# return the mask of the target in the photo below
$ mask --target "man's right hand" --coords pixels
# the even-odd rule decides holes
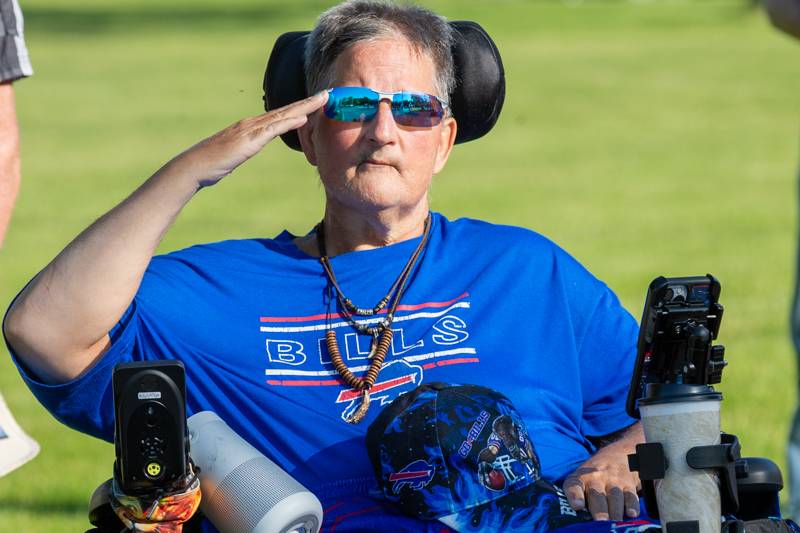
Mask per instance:
[[[308,116],[322,107],[327,100],[327,93],[323,92],[276,110],[240,121],[184,151],[165,165],[126,199],[96,221],[71,242],[23,291],[10,308],[4,324],[4,333],[20,359],[41,380],[47,383],[65,382],[80,375],[105,353],[111,343],[108,333],[132,302],[153,254],[165,233],[184,206],[200,188],[214,184],[257,153],[272,139],[306,123]]]
[[[247,160],[254,156],[267,144],[276,137],[305,124],[309,115],[322,107],[327,102],[328,94],[326,90],[307,98],[257,116],[243,119],[198,143],[173,159],[167,166],[172,167],[185,165],[197,178],[198,188],[212,185],[226,176]]]

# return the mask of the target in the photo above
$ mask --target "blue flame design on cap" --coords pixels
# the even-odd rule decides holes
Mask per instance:
[[[369,428],[367,436],[368,451],[380,487],[385,498],[395,503],[406,514],[424,519],[438,519],[460,531],[502,530],[543,531],[592,520],[588,513],[572,511],[560,489],[540,478],[539,458],[521,417],[508,399],[497,391],[474,385],[450,385],[442,383],[429,383],[401,396],[384,409]],[[406,478],[420,482],[404,483]]]

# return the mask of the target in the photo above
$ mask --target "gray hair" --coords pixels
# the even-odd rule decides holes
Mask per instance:
[[[455,85],[455,78],[451,47],[453,40],[453,31],[445,18],[421,7],[409,4],[399,4],[382,0],[348,0],[322,13],[308,39],[305,51],[305,74],[307,91],[311,94],[331,86],[333,82],[333,70],[337,57],[349,47],[361,41],[372,41],[380,38],[401,36],[406,38],[417,53],[428,55],[432,61],[436,72],[435,87],[439,97],[449,101],[449,96]]]

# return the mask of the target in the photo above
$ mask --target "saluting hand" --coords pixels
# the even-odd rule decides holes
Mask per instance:
[[[300,127],[306,123],[309,115],[319,109],[326,103],[328,96],[327,91],[323,91],[307,98],[257,116],[243,119],[198,143],[179,155],[167,164],[168,168],[180,165],[180,170],[190,172],[197,180],[198,187],[206,187],[216,183],[250,158],[257,154],[268,142],[284,133]]]
[[[46,383],[61,383],[77,378],[98,360],[111,343],[108,333],[130,305],[159,242],[183,207],[201,187],[214,184],[257,153],[273,138],[305,124],[309,115],[322,107],[327,100],[327,93],[321,93],[258,116],[244,119],[195,145],[174,158],[147,180],[127,198],[95,222],[66,247],[19,296],[6,318],[7,335],[25,364]]]

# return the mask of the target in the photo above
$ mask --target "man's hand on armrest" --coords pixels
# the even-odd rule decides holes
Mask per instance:
[[[636,493],[640,487],[640,482],[637,474],[629,470],[627,458],[628,454],[634,453],[636,444],[644,442],[644,435],[640,422],[616,433],[600,439],[600,450],[565,479],[563,487],[571,506],[577,510],[588,509],[595,520],[621,520],[625,517],[637,517],[639,512],[639,501]]]

